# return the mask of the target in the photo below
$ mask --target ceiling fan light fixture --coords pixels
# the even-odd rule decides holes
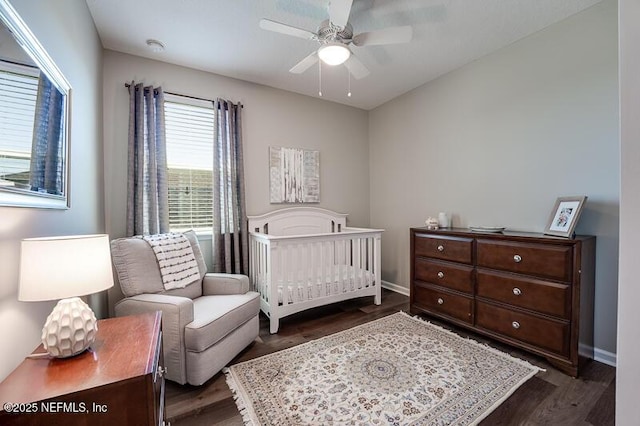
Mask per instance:
[[[349,49],[345,45],[341,43],[328,43],[319,48],[318,55],[321,60],[328,65],[333,66],[341,64],[345,62],[350,57],[351,53]]]

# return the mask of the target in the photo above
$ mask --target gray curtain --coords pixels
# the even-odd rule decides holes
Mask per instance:
[[[62,135],[63,127],[62,116],[64,105],[64,96],[43,73],[40,73],[35,111],[34,126],[30,167],[29,182],[32,190],[58,195],[62,195],[64,187],[63,172],[65,166],[62,160],[63,140]]]
[[[130,103],[128,147],[128,189],[127,212],[127,236],[135,235],[154,234],[169,232],[169,218],[164,106],[164,94],[162,88],[144,87],[142,83],[136,85],[132,82],[129,87]]]
[[[248,273],[248,241],[245,194],[241,122],[241,116],[242,106],[222,99],[217,99],[214,103],[214,156],[213,179],[213,266],[214,272],[235,273]]]

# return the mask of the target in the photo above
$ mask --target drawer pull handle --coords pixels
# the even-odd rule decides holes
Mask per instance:
[[[438,244],[437,249],[439,252],[443,252],[444,251],[444,247],[443,245],[439,245]]]
[[[520,323],[516,321],[513,321],[512,323],[512,327],[515,329],[519,329],[520,327]]]
[[[437,301],[438,304],[441,305],[445,302],[444,301],[442,298],[438,298]]]
[[[440,270],[437,274],[438,278],[442,279],[443,277],[444,279],[444,273],[441,271]]]
[[[514,287],[513,290],[512,289],[514,295],[519,296],[523,293],[522,292],[520,288]]]
[[[513,260],[517,263],[520,263],[522,261],[522,257],[519,255],[517,254],[513,256]]]

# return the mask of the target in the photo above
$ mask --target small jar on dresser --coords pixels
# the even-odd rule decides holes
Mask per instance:
[[[557,368],[575,377],[578,375],[578,344],[585,350],[584,356],[593,358],[593,310],[595,279],[595,236],[578,236],[570,239],[534,233],[515,232],[483,233],[462,229],[445,229],[431,230],[423,227],[410,229],[410,309],[413,314],[426,314],[544,357]]]

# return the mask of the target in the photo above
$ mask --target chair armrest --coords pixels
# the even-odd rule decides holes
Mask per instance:
[[[156,294],[141,294],[135,296],[124,298],[115,305],[116,316],[133,315],[148,312],[162,311],[162,331],[164,362],[167,372],[167,378],[182,384],[186,383],[186,351],[184,341],[184,334],[185,326],[194,320],[193,300],[185,297]]]
[[[203,290],[203,295],[218,295],[241,294],[246,294],[249,290],[249,280],[246,275],[236,274],[214,273],[206,273],[202,282]]]

